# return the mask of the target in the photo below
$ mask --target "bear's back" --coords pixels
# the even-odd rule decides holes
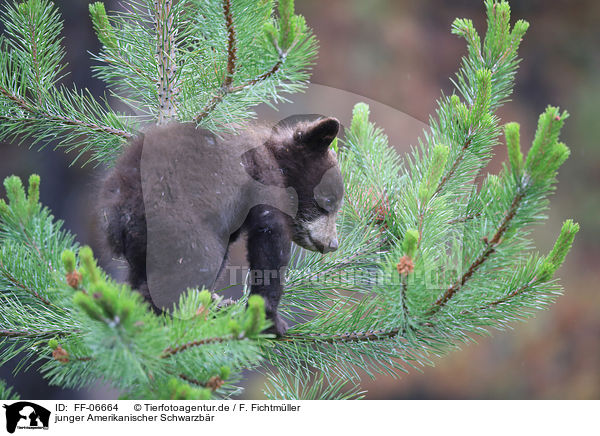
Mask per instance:
[[[230,231],[244,221],[248,201],[252,198],[252,179],[242,157],[250,149],[261,146],[253,135],[226,135],[219,137],[205,129],[198,129],[190,124],[175,124],[164,127],[158,127],[146,132],[140,157],[140,173],[146,215],[159,214],[162,220],[172,219],[177,221],[202,223],[203,227],[209,226],[215,232]]]

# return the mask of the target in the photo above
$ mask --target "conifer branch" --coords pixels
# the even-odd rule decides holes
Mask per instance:
[[[305,25],[301,17],[294,14],[293,0],[279,0],[280,24],[279,31],[269,22],[265,23],[264,30],[268,39],[277,52],[278,58],[271,68],[234,86],[233,77],[238,67],[237,62],[238,39],[233,18],[231,0],[223,0],[223,10],[227,35],[227,57],[226,74],[224,80],[202,108],[192,119],[197,123],[203,122],[229,95],[241,93],[254,87],[276,76],[281,70],[287,59],[297,50],[310,49],[310,44],[306,44],[307,36]]]
[[[401,282],[401,289],[400,287],[401,293],[401,301],[404,318],[406,320],[410,319],[410,310],[407,303],[407,290],[406,277],[402,277]]]
[[[0,329],[0,337],[16,338],[42,339],[47,338],[69,336],[78,332],[75,331],[69,331],[69,332],[57,330],[34,331],[32,330],[14,330]]]
[[[20,120],[31,121],[36,121],[40,117],[49,121],[58,123],[65,127],[80,127],[94,132],[111,134],[124,139],[132,139],[136,136],[129,132],[111,127],[83,121],[75,118],[71,118],[49,112],[29,103],[23,98],[10,92],[5,88],[0,85],[0,93],[23,110],[35,116],[34,118],[20,118],[6,117],[7,120],[16,121]]]
[[[230,87],[235,73],[236,65],[236,55],[237,51],[236,44],[236,37],[235,30],[231,8],[231,0],[223,0],[223,10],[224,12],[228,38],[228,47],[227,70],[224,85],[226,87]]]
[[[194,378],[190,377],[185,374],[181,373],[182,374],[178,374],[178,377],[187,382],[194,385],[199,387],[208,389],[213,392],[219,389],[225,382],[221,377],[217,375],[213,376],[205,382],[203,382]]]
[[[51,306],[57,308],[52,303],[43,297],[36,291],[28,287],[23,283],[13,276],[10,272],[4,265],[0,258],[0,272],[10,283],[26,292],[41,302],[45,305],[50,307]]]
[[[244,335],[240,336],[229,335],[224,337],[214,337],[196,340],[188,342],[184,344],[173,347],[167,347],[161,355],[161,358],[167,358],[192,348],[201,346],[221,343],[231,341],[241,340],[246,339]]]
[[[270,70],[267,71],[253,79],[252,79],[245,83],[232,88],[231,87],[231,92],[238,92],[255,85],[268,79],[275,75],[279,70],[284,62],[287,55],[287,51],[283,53],[281,53],[279,59]]]
[[[155,12],[155,26],[157,37],[156,58],[159,69],[157,82],[158,92],[158,101],[159,107],[157,125],[164,124],[175,118],[177,114],[177,94],[178,96],[177,81],[176,44],[176,28],[174,24],[173,8],[174,10],[173,0],[155,0],[154,4]]]
[[[194,385],[205,388],[207,387],[207,384],[202,382],[198,380],[181,373],[182,374],[178,374],[178,377],[187,382]]]
[[[480,217],[482,213],[474,213],[476,214],[471,214],[453,219],[447,222],[447,224],[451,225],[455,224],[464,223]]]
[[[231,86],[231,83],[225,85],[213,96],[202,110],[194,119],[195,123],[199,123],[207,117],[227,95],[243,91],[268,79],[273,76],[278,72],[286,57],[286,53],[281,53],[280,58],[270,70],[242,84],[235,86]]]
[[[378,341],[390,339],[401,336],[404,330],[398,327],[395,328],[387,329],[361,331],[343,332],[334,334],[320,333],[307,333],[299,334],[291,333],[278,340],[283,342],[290,341],[317,342],[320,343],[340,343],[372,341]]]
[[[428,315],[432,315],[446,305],[477,271],[483,264],[495,251],[497,247],[501,242],[502,237],[505,233],[514,217],[524,196],[523,189],[518,189],[511,205],[494,235],[486,242],[486,247],[480,255],[471,264],[465,273],[436,300],[432,308],[429,310]]]
[[[107,58],[103,60],[108,64],[114,66],[118,66],[118,61],[125,65],[132,71],[139,75],[143,79],[148,82],[154,83],[157,89],[160,87],[158,79],[149,75],[139,67],[131,63],[132,62],[120,53],[119,53],[114,56],[116,59]]]
[[[42,101],[42,95],[40,89],[42,72],[40,66],[38,56],[37,43],[35,35],[36,33],[35,28],[35,24],[30,21],[29,23],[30,27],[29,31],[30,39],[32,60],[35,80],[34,85],[36,88],[37,102],[41,107]]]
[[[451,179],[460,165],[464,158],[466,153],[467,152],[472,141],[471,132],[471,128],[470,126],[467,134],[467,138],[463,146],[461,147],[460,152],[454,161],[451,167],[446,174],[445,173],[439,182],[437,187],[433,194],[434,196],[440,193],[449,180]]]
[[[535,276],[526,283],[520,287],[512,291],[504,297],[500,299],[491,302],[485,305],[480,307],[479,310],[483,310],[495,306],[505,303],[517,296],[525,292],[529,289],[536,283],[540,280]]]

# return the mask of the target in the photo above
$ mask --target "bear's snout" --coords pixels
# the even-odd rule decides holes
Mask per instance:
[[[337,238],[333,238],[329,243],[329,244],[323,247],[323,251],[322,252],[323,254],[335,251],[338,249],[338,242]]]

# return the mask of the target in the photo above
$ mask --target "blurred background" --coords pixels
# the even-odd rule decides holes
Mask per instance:
[[[533,232],[536,245],[542,253],[550,250],[564,220],[571,217],[582,225],[573,249],[558,273],[566,292],[549,309],[507,331],[497,332],[435,361],[435,367],[414,371],[397,379],[363,380],[369,399],[600,399],[600,172],[600,104],[600,29],[600,3],[592,0],[511,1],[513,20],[524,18],[531,24],[520,50],[522,60],[512,100],[499,111],[502,122],[519,121],[524,151],[532,141],[538,116],[548,104],[557,105],[571,113],[560,138],[571,148],[571,157],[561,169],[557,191],[552,198],[548,221]],[[399,111],[415,119],[413,125],[397,124],[383,112],[373,111],[373,119],[386,129],[392,143],[402,155],[414,143],[421,125],[435,109],[441,91],[451,93],[450,77],[454,76],[466,47],[464,41],[449,33],[454,17],[471,18],[481,34],[486,29],[483,1],[463,0],[432,1],[378,0],[296,0],[296,11],[304,15],[320,41],[320,53],[313,75],[313,83],[354,93]],[[26,145],[0,144],[0,180],[12,173],[25,178],[34,171],[42,176],[41,199],[80,241],[95,246],[93,192],[101,174],[100,169],[69,167],[70,158],[61,152],[29,150]],[[70,74],[65,80],[98,95],[104,92],[103,83],[91,77],[89,53],[99,51],[88,16],[88,1],[76,0],[57,0],[65,21],[65,41]],[[111,398],[116,394],[104,387],[75,392],[49,388],[32,370],[13,379],[10,367],[2,367],[0,373],[25,398]],[[252,378],[244,397],[261,398],[262,380]],[[500,146],[488,171],[496,172],[507,153]],[[106,0],[107,9],[117,9],[117,0]],[[341,118],[349,119],[350,105]]]

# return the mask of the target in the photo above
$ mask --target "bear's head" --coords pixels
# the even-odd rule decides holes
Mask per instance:
[[[276,129],[278,146],[275,154],[287,185],[296,191],[298,202],[298,212],[292,220],[292,241],[306,249],[323,253],[334,251],[338,248],[336,225],[337,214],[341,207],[344,193],[343,181],[335,151],[329,147],[337,135],[340,127],[339,121],[334,118],[321,118],[311,121],[298,121],[282,123]]]

